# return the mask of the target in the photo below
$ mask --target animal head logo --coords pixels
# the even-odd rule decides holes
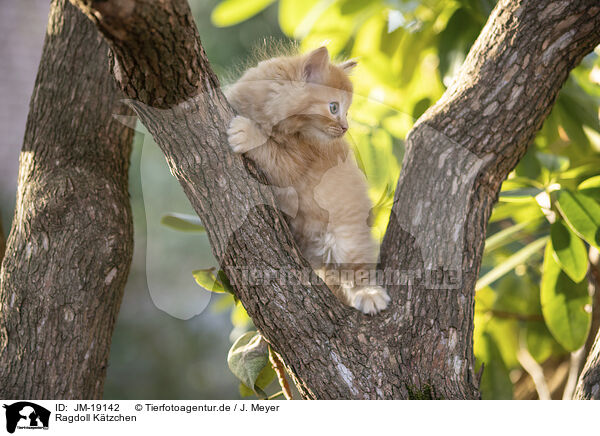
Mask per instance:
[[[47,429],[49,425],[50,411],[34,403],[22,401],[23,402],[17,402],[10,405],[2,405],[6,410],[6,428],[9,433],[14,433],[17,427],[21,428],[36,429]]]

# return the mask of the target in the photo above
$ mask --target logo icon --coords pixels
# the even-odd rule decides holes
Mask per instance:
[[[2,405],[6,410],[6,428],[9,433],[14,433],[16,428],[23,429],[48,429],[50,416],[51,412],[43,407],[31,402],[22,401],[7,405]]]

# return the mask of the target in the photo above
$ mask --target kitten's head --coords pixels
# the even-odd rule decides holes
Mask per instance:
[[[298,64],[299,79],[302,83],[303,92],[297,103],[292,105],[298,110],[289,114],[288,118],[282,122],[282,128],[299,134],[307,139],[317,143],[326,142],[344,135],[348,128],[347,113],[352,101],[352,85],[347,75],[356,65],[356,61],[350,60],[338,65],[332,63],[329,58],[329,54],[326,47],[321,47],[303,56]]]
[[[227,92],[228,99],[238,112],[260,124],[267,133],[273,131],[279,135],[297,135],[314,144],[325,144],[344,135],[348,128],[347,114],[352,100],[352,85],[348,77],[349,72],[356,66],[356,61],[350,60],[337,65],[331,62],[328,51],[324,46],[304,55],[275,57],[261,62],[255,67],[248,70]]]

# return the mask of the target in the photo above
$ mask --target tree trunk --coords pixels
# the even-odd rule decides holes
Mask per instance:
[[[559,1],[541,0],[500,1],[471,51],[455,84],[419,121],[409,136],[408,147],[381,256],[381,267],[391,278],[387,285],[393,301],[389,309],[372,318],[340,304],[319,280],[306,281],[308,265],[299,252],[263,178],[250,161],[229,152],[225,131],[232,112],[207,61],[185,0],[92,1],[70,0],[81,7],[105,36],[116,57],[114,75],[167,158],[169,165],[206,227],[215,254],[256,326],[282,358],[305,398],[479,398],[478,383],[474,374],[472,344],[474,285],[479,271],[487,222],[502,181],[517,163],[544,120],[570,70],[600,41],[600,8],[594,0]]]
[[[587,360],[581,373],[574,394],[574,399],[600,399],[600,332],[599,328],[600,322],[600,285],[600,254],[595,248],[590,248],[590,264],[588,274],[589,279],[593,292],[593,308],[592,325],[590,331],[590,335],[584,347],[585,353]]]
[[[112,117],[119,110],[121,93],[110,76],[107,45],[84,15],[65,0],[54,0],[51,7],[48,28],[30,109],[20,163],[16,210],[1,272],[0,305],[0,398],[101,399],[112,333],[130,266],[133,245],[131,213],[128,195],[128,170],[133,132]],[[130,109],[125,108],[124,115],[131,115]]]
[[[4,256],[6,245],[6,241],[1,220],[0,221],[0,263],[1,263]]]

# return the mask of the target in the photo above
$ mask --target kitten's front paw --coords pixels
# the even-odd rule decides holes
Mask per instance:
[[[387,308],[388,305],[391,300],[385,289],[379,286],[368,286],[366,287],[360,288],[353,293],[352,300],[352,306],[362,312],[368,315],[373,315]]]
[[[229,145],[235,153],[244,153],[265,143],[267,139],[258,126],[250,119],[240,116],[236,116],[231,121],[227,132]]]

